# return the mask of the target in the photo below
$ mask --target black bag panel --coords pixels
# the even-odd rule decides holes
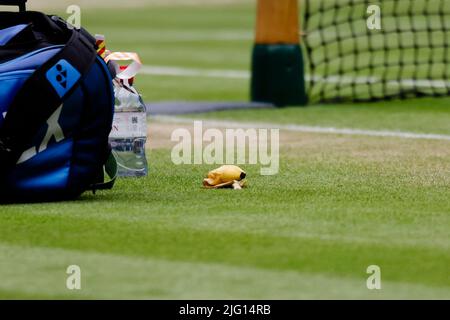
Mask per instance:
[[[84,108],[80,122],[80,126],[74,134],[73,158],[69,180],[70,184],[69,188],[76,193],[81,193],[87,190],[87,187],[103,181],[103,165],[107,160],[110,154],[109,135],[111,131],[114,112],[114,94],[111,77],[108,68],[101,58],[98,58],[96,62],[92,67],[90,72],[86,76],[85,80],[82,84],[85,100]],[[97,92],[104,92],[104,94],[99,96]]]
[[[61,23],[51,19],[51,17],[39,12],[26,12],[22,13],[10,12],[0,12],[0,29],[5,29],[18,24],[26,24],[30,26],[24,30],[15,37],[6,45],[0,47],[0,63],[2,63],[33,51],[53,45],[61,45],[66,44],[70,37],[70,32],[59,24]]]

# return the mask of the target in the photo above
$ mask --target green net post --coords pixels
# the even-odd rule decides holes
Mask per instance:
[[[259,0],[256,33],[256,42],[253,51],[252,66],[251,97],[252,101],[273,103],[277,106],[305,106],[308,100],[305,87],[304,68],[304,60],[300,40],[300,30],[298,16],[298,0]]]

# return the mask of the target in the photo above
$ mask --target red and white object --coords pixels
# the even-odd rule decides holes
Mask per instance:
[[[117,62],[118,70],[116,70],[117,73],[116,78],[123,80],[130,81],[138,74],[142,67],[142,63],[138,54],[130,52],[114,52],[106,56],[105,61],[107,62],[112,61]],[[119,62],[132,62],[126,66],[121,66]]]

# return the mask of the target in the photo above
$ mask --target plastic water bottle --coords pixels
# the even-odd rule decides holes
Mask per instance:
[[[112,129],[109,139],[113,153],[117,161],[118,167],[118,175],[121,177],[140,177],[147,176],[148,172],[148,166],[146,156],[145,147],[147,139],[147,111],[140,94],[134,87],[134,78],[139,71],[142,65],[140,58],[136,53],[122,52],[116,52],[112,53],[106,50],[106,43],[104,35],[96,35],[96,43],[99,55],[104,58],[115,77],[113,81],[115,100],[115,112]],[[117,62],[126,62],[132,62],[128,65],[121,65]]]
[[[118,175],[122,177],[141,177],[148,175],[148,166],[146,156],[145,147],[147,139],[147,118],[146,107],[140,95],[134,88],[132,82],[116,79],[114,80],[115,94],[115,113],[112,131],[110,135],[110,142],[115,156],[118,163]]]

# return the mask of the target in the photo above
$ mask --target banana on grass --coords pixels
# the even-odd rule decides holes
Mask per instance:
[[[231,165],[225,165],[208,173],[208,178],[204,179],[203,184],[204,187],[209,189],[230,188],[237,189],[241,189],[246,186],[246,179],[247,173],[237,166]]]

